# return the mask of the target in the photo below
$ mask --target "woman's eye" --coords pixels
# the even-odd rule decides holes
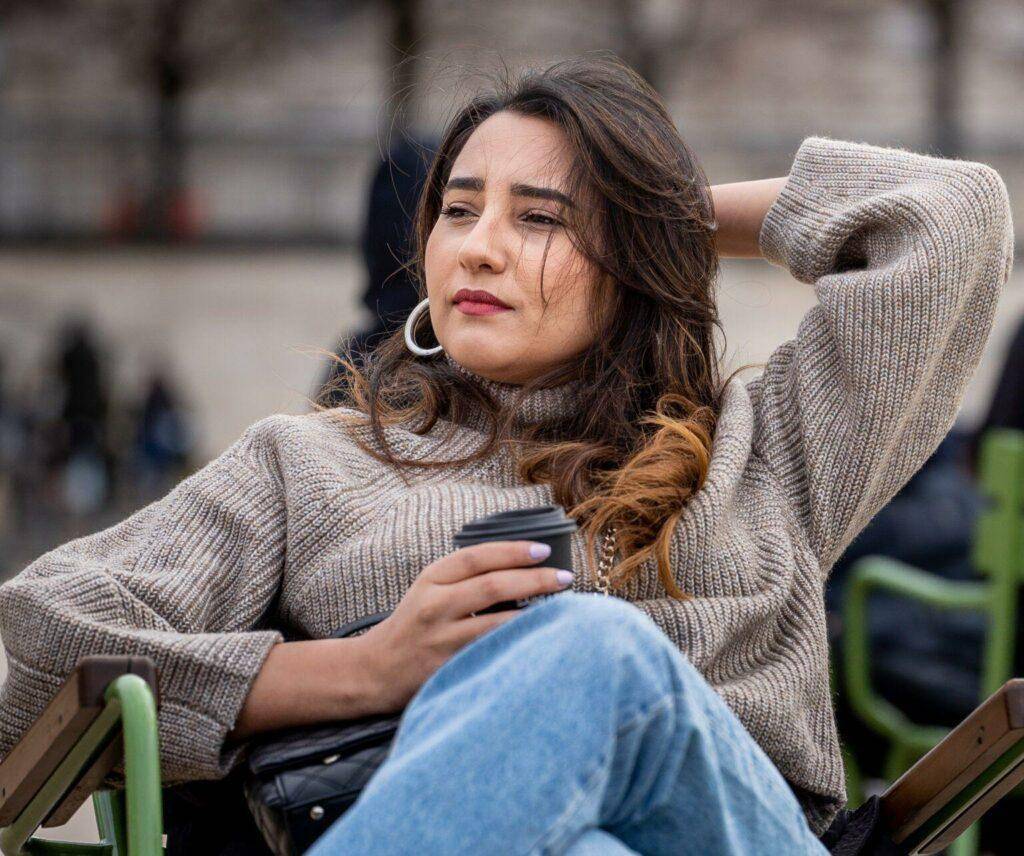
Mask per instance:
[[[526,215],[525,219],[529,222],[547,226],[556,226],[561,225],[559,221],[553,217],[549,215],[534,212]]]
[[[470,212],[462,208],[456,207],[450,206],[443,207],[441,212],[443,216],[449,219],[459,219],[464,216],[470,214]]]

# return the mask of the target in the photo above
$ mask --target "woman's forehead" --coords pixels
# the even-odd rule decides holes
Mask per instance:
[[[520,116],[507,112],[501,112],[485,120],[469,137],[452,166],[450,177],[483,179],[485,187],[489,184],[502,185],[520,183],[564,189],[573,163],[564,131],[553,123],[541,118]]]

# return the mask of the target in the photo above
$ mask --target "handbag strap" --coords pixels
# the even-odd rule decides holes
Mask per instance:
[[[386,618],[391,614],[391,610],[386,611],[360,618],[346,624],[334,631],[329,638],[344,638],[355,634],[362,630],[366,629],[375,625]]]

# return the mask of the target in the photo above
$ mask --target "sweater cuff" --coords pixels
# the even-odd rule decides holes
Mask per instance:
[[[892,188],[916,173],[921,178],[921,167],[928,161],[936,161],[936,173],[941,172],[941,162],[902,151],[820,137],[809,137],[801,144],[795,156],[787,182],[765,216],[759,235],[759,246],[765,259],[788,270],[798,280],[809,284],[830,272],[848,234],[845,230],[834,228],[836,218],[857,202],[888,188]]]
[[[160,689],[159,727],[165,778],[171,781],[222,778],[239,762],[246,748],[245,744],[225,745],[227,734],[233,729],[253,683],[273,646],[284,640],[277,630],[218,634],[216,642],[217,655],[204,658],[202,678],[197,678],[192,669],[170,670],[158,676]]]

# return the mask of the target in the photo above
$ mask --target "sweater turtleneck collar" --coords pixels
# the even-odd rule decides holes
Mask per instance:
[[[553,417],[568,414],[575,405],[580,385],[579,381],[572,380],[560,385],[534,390],[517,406],[516,427],[520,428],[540,422]],[[485,390],[502,406],[510,406],[514,403],[522,388],[520,385],[494,381],[477,374],[459,363],[445,352],[443,358],[447,364]],[[479,419],[475,413],[468,421],[469,427],[482,428],[486,425],[486,420],[481,412]]]

